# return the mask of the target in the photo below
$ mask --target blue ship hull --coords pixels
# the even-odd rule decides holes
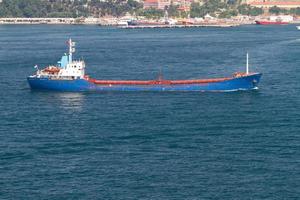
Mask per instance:
[[[220,92],[257,89],[258,84],[260,80],[262,74],[258,73],[255,73],[240,77],[234,77],[223,81],[202,83],[184,84],[152,84],[148,85],[128,84],[96,84],[85,79],[65,80],[53,80],[46,78],[28,77],[27,79],[31,89],[45,90],[77,92],[82,91],[204,91],[211,91]]]

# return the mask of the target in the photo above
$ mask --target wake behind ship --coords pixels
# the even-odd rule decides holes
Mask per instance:
[[[78,92],[81,91],[204,91],[220,92],[257,89],[262,73],[249,73],[248,60],[248,54],[247,57],[247,62],[246,73],[235,73],[232,77],[205,79],[185,80],[166,80],[159,76],[159,78],[155,80],[98,80],[91,78],[85,74],[85,62],[82,60],[73,60],[73,54],[75,51],[75,44],[71,39],[68,41],[69,49],[69,53],[62,56],[61,60],[55,65],[45,67],[44,69],[40,69],[36,66],[37,70],[35,74],[27,78],[29,84],[31,89]]]

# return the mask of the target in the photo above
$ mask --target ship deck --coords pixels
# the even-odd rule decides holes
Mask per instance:
[[[233,78],[221,78],[205,79],[185,80],[98,80],[90,78],[85,79],[91,83],[92,83],[100,85],[171,85],[190,84],[203,84],[220,82],[232,79]]]

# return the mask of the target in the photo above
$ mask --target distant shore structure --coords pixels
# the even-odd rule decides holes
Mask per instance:
[[[192,2],[198,2],[198,0],[144,0],[143,3],[143,8],[146,9],[155,8],[153,9],[163,10],[171,5],[178,6],[178,8],[177,9],[181,11],[190,11],[190,9]]]
[[[101,20],[98,18],[0,18],[0,24],[87,24],[96,25],[101,23]]]
[[[209,17],[201,18],[173,19],[171,18],[167,20],[163,18],[155,20],[151,20],[147,19],[139,20],[123,18],[112,18],[114,17],[106,18],[41,18],[0,18],[0,25],[12,24],[33,25],[43,24],[48,25],[88,25],[107,26],[111,26],[120,28],[131,29],[158,28],[179,28],[212,27],[218,27],[222,28],[231,27],[254,24],[258,21],[279,22],[284,22],[284,24],[300,24],[300,19],[295,18],[291,15],[266,15],[258,17],[252,18],[244,16],[239,16],[235,18],[228,19],[208,18]]]
[[[263,16],[254,18],[244,17],[239,17],[228,19],[208,18],[210,17],[200,18],[174,19],[168,19],[167,21],[163,18],[159,20],[151,20],[147,19],[141,20],[136,20],[128,18],[117,18],[113,17],[105,18],[94,18],[90,17],[86,18],[0,18],[0,25],[11,24],[16,24],[33,25],[37,24],[58,25],[88,25],[111,26],[123,28],[178,28],[201,27],[233,27],[243,25],[255,24],[255,21],[267,20],[274,21],[281,21],[289,23],[296,23],[300,24],[300,19],[294,19],[294,17],[290,15],[277,15],[275,16]]]
[[[289,9],[296,8],[300,7],[300,0],[287,0],[289,1],[281,0],[242,0],[242,3],[244,3],[254,7],[258,7],[266,10],[270,8],[275,6],[279,8],[285,9]]]
[[[165,9],[166,6],[170,6],[171,2],[171,0],[145,0],[143,4],[144,4],[143,8],[146,9],[153,8],[162,10]]]
[[[223,23],[225,24],[203,24],[185,25],[152,25],[147,25],[129,26],[124,26],[119,28],[128,29],[142,29],[149,28],[147,29],[160,28],[188,28],[205,27],[214,27],[223,28],[239,26],[239,24],[227,24]]]

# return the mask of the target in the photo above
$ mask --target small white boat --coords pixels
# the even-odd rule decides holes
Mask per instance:
[[[300,30],[300,26],[296,26],[297,29]]]

